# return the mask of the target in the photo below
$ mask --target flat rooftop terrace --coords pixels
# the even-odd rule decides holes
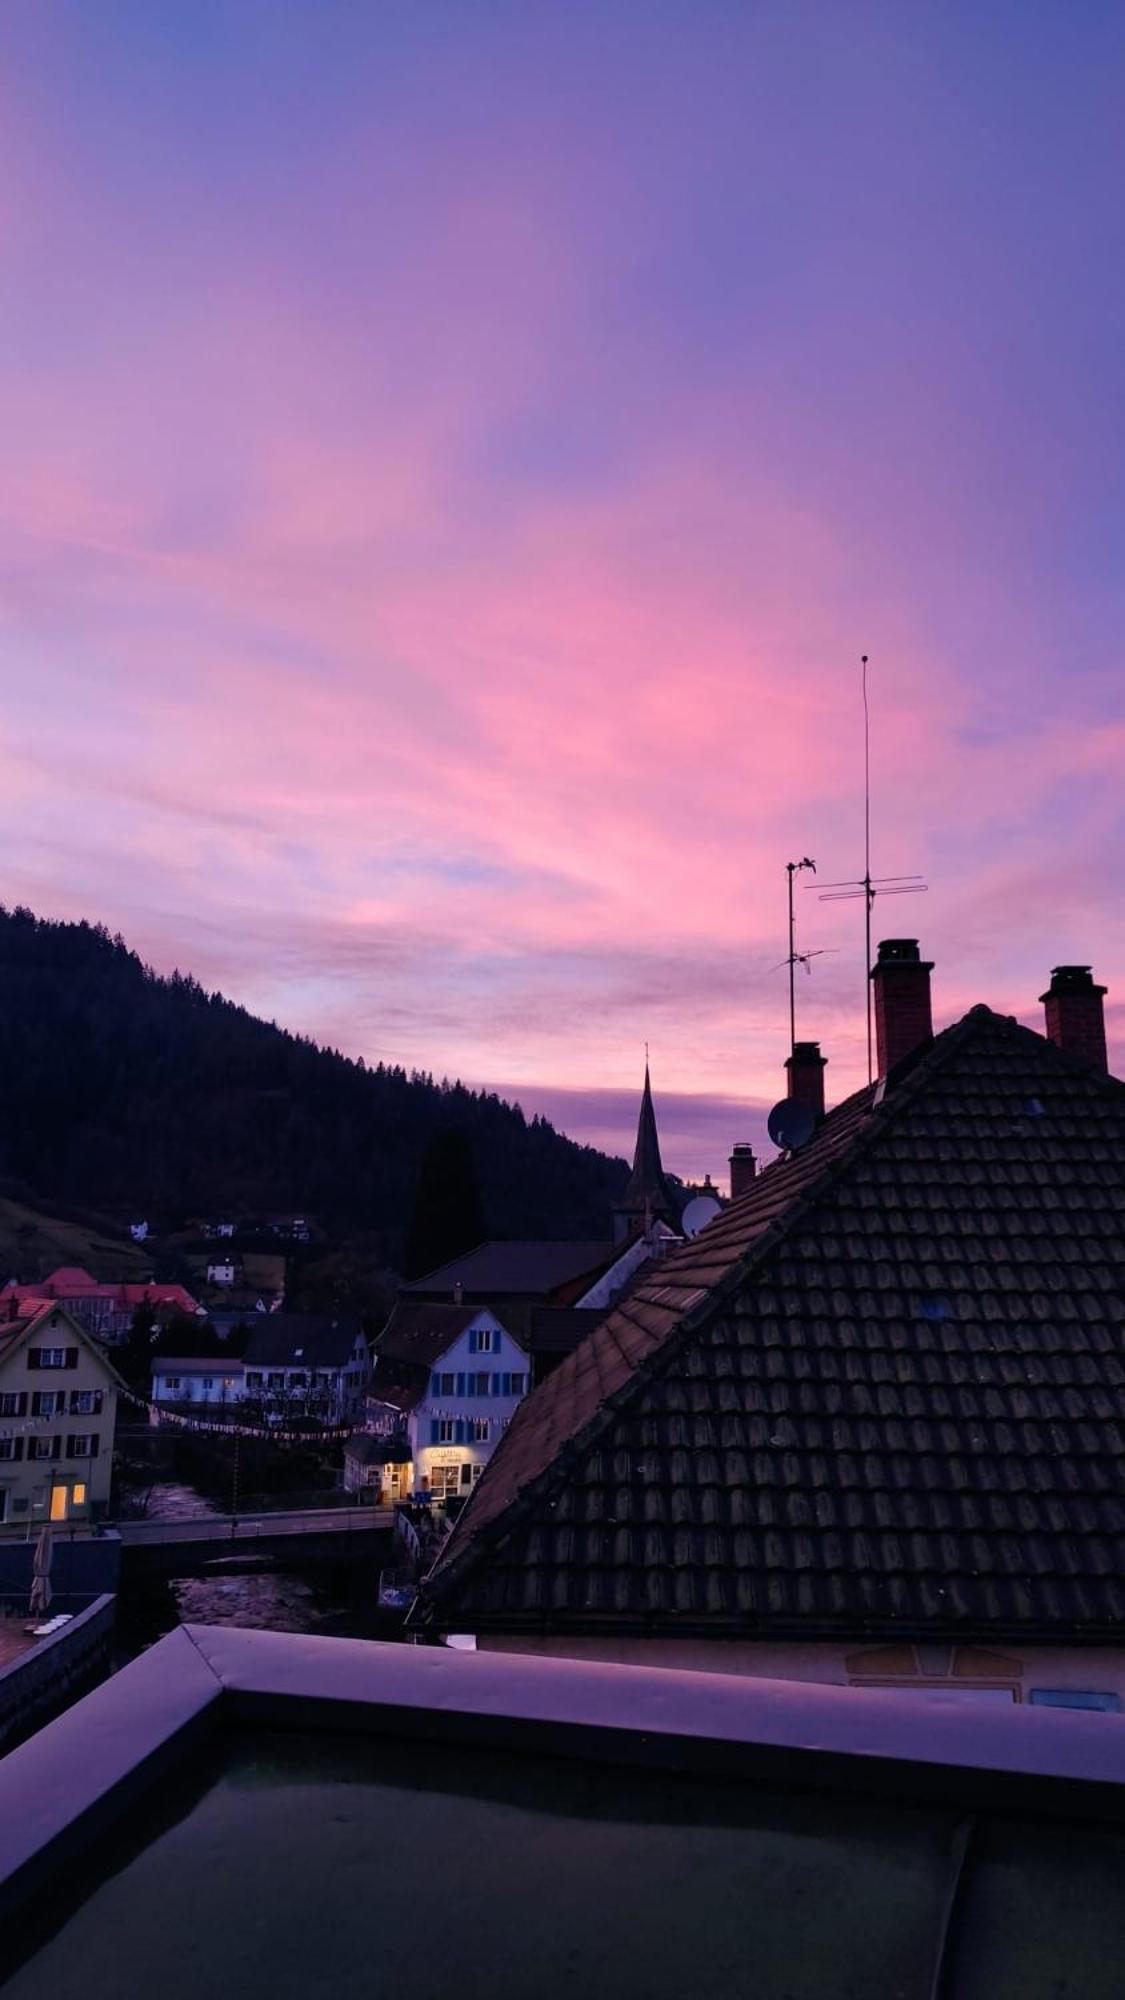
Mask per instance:
[[[412,2000],[516,2000],[516,1996],[754,1996],[754,2000],[1036,2000],[1036,1995],[1119,2000],[1125,1956],[1125,1724],[1115,1716],[949,1709],[852,1691],[203,1628],[180,1629],[0,1764],[6,1872],[0,1891],[7,1996],[112,2000],[159,1991],[163,2000],[250,1991],[294,2000],[349,1991],[410,1993]]]

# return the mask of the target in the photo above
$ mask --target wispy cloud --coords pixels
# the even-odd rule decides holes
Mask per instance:
[[[1031,1020],[1052,962],[1093,959],[1110,987],[1124,987],[1120,503],[1113,449],[1125,265],[1109,254],[1125,148],[1104,76],[1122,38],[1110,20],[1005,36],[948,22],[804,24],[656,8],[639,47],[624,4],[561,25],[500,8],[504,29],[449,11],[439,45],[403,20],[374,37],[359,15],[217,25],[222,61],[204,60],[199,31],[126,6],[113,36],[80,19],[28,21],[12,49],[18,111],[0,137],[0,252],[8,266],[0,502],[1,796],[8,896],[120,926],[158,965],[189,965],[248,1003],[349,1049],[552,1095],[579,1129],[629,1144],[639,1044],[652,1041],[674,1121],[668,1164],[720,1172],[730,1144],[780,1091],[784,1050],[784,861],[812,852],[824,879],[862,870],[858,652],[873,658],[875,870],[926,874],[927,895],[876,907],[880,928],[924,935],[942,1020],[981,997]],[[858,1082],[864,1053],[860,914],[801,892],[800,943],[826,951],[801,982],[801,1027],[825,1042],[834,1096]]]

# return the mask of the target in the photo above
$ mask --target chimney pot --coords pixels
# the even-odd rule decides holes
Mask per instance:
[[[1103,1071],[1108,1071],[1103,1002],[1107,988],[1094,982],[1091,966],[1068,965],[1053,968],[1049,989],[1040,998],[1045,1007],[1047,1037],[1065,1053]]]
[[[463,1282],[459,1280],[453,1284],[453,1303],[459,1307],[463,1302]]]
[[[787,1095],[789,1099],[803,1105],[819,1117],[823,1116],[825,1107],[824,1071],[827,1059],[821,1054],[819,1043],[803,1041],[795,1044],[792,1054],[786,1059]]]
[[[933,1037],[930,977],[934,963],[921,960],[918,940],[897,938],[878,942],[876,964],[870,974],[874,989],[878,1074],[883,1077],[910,1053]]]
[[[729,1163],[730,1175],[731,1199],[736,1200],[748,1191],[756,1176],[757,1166],[752,1147],[749,1143],[737,1143],[733,1148]]]

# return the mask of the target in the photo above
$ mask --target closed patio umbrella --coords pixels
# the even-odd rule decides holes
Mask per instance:
[[[37,1540],[33,1562],[32,1581],[29,1610],[32,1617],[42,1617],[48,1612],[52,1596],[50,1577],[53,1554],[53,1536],[49,1523],[44,1523]]]

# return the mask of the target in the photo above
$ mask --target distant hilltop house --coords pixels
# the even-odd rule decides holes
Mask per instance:
[[[0,1525],[13,1526],[89,1521],[105,1514],[109,1503],[117,1393],[124,1386],[109,1361],[70,1308],[52,1300],[30,1299],[0,1321]]]
[[[816,1044],[798,1044],[788,1062],[788,1097],[808,1110],[795,1141],[703,1232],[655,1266],[522,1404],[428,1577],[413,1619],[421,1633],[473,1635],[481,1647],[1094,1708],[1125,1702],[1125,1087],[1107,1075],[1102,995],[1085,966],[1056,968],[1045,998],[1047,1038],[981,1006],[934,1038],[929,973],[914,940],[888,940],[873,971],[879,1080],[824,1112],[824,1060]]]
[[[205,1240],[218,1240],[245,1237],[270,1237],[280,1242],[305,1244],[312,1240],[314,1229],[311,1219],[303,1214],[284,1212],[262,1215],[223,1215],[195,1219],[193,1225]]]
[[[152,1362],[152,1400],[182,1410],[201,1405],[218,1412],[229,1406],[251,1405],[269,1422],[313,1420],[335,1428],[359,1418],[371,1366],[370,1347],[357,1319],[278,1312],[258,1315],[250,1328],[241,1354],[213,1337],[201,1342],[198,1354],[157,1354]]]
[[[116,1283],[98,1281],[84,1268],[63,1266],[45,1279],[22,1284],[12,1279],[0,1290],[0,1318],[31,1300],[46,1299],[61,1302],[88,1333],[111,1345],[128,1337],[138,1306],[150,1307],[159,1317],[170,1314],[198,1315],[201,1310],[196,1300],[182,1285],[157,1281]]]

